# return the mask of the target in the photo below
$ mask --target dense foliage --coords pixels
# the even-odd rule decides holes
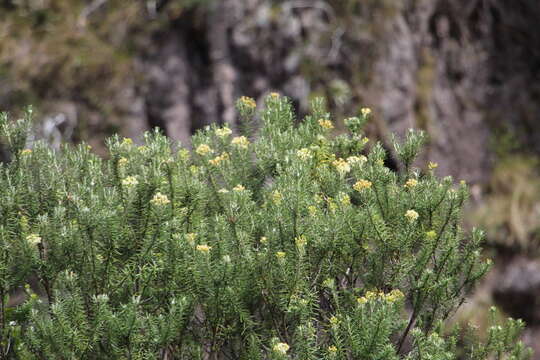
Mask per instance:
[[[267,97],[263,109],[257,114],[255,101],[243,97],[236,103],[244,125],[237,137],[230,128],[211,126],[193,137],[193,152],[173,145],[158,132],[146,133],[144,146],[135,146],[131,140],[112,137],[108,143],[109,159],[99,158],[85,144],[55,152],[42,143],[28,141],[31,111],[24,120],[10,121],[5,113],[0,119],[0,140],[10,148],[11,162],[0,164],[0,359],[434,359],[527,359],[529,354],[517,339],[523,323],[517,319],[493,324],[479,341],[469,330],[448,331],[444,323],[464,301],[465,295],[491,266],[480,256],[481,230],[466,234],[460,227],[460,213],[468,194],[466,184],[454,185],[451,178],[438,179],[433,162],[424,173],[412,166],[425,137],[421,132],[410,131],[402,143],[395,140],[395,151],[402,163],[395,172],[385,165],[385,150],[377,143],[367,151],[368,141],[361,131],[370,114],[369,109],[345,121],[349,134],[331,137],[332,121],[321,100],[313,100],[311,115],[297,125],[289,99],[274,93]],[[27,297],[14,304],[13,295],[19,290]],[[39,284],[21,286],[35,276]]]

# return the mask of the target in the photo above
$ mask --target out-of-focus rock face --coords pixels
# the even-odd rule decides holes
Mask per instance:
[[[450,175],[476,183],[486,182],[490,172],[492,129],[512,131],[524,142],[540,150],[535,130],[540,124],[538,77],[540,65],[540,36],[533,29],[540,20],[539,7],[531,0],[518,0],[510,5],[503,1],[416,1],[350,2],[348,7],[328,1],[312,1],[224,0],[211,4],[202,20],[187,22],[181,18],[182,26],[173,26],[152,45],[153,56],[146,61],[149,78],[146,96],[150,123],[163,125],[173,138],[186,139],[186,132],[211,122],[234,122],[234,99],[245,94],[258,99],[270,90],[278,90],[293,98],[301,113],[307,111],[309,94],[329,95],[332,104],[343,116],[356,112],[358,104],[368,104],[376,110],[376,130],[384,137],[387,130],[402,133],[409,127],[426,129],[432,139],[426,157],[439,163],[441,175]]]

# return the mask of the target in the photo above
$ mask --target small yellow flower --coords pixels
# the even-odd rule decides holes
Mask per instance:
[[[277,252],[275,253],[277,254],[275,254],[278,259],[282,259],[285,258],[286,254],[285,252],[279,251]]]
[[[196,248],[197,251],[204,253],[208,253],[212,248],[211,246],[205,245],[197,245]]]
[[[337,351],[337,347],[332,345],[333,346],[329,346],[328,348],[328,352],[332,353],[336,353]]]
[[[367,161],[367,158],[363,155],[359,156],[351,156],[346,159],[347,163],[352,166],[352,165],[359,164],[361,165]]]
[[[276,92],[272,92],[271,91],[270,96],[275,99],[280,97],[280,94]]]
[[[429,170],[433,170],[437,168],[438,167],[438,163],[434,162],[429,162],[428,167]]]
[[[185,161],[189,160],[190,156],[190,152],[186,149],[182,149],[178,151],[178,157],[181,161]]]
[[[365,107],[361,109],[361,113],[364,117],[369,116],[372,112],[373,111],[369,108]]]
[[[30,149],[25,149],[21,151],[21,155],[28,155],[32,153],[32,150]]]
[[[365,297],[368,301],[376,299],[379,297],[379,292],[375,291],[367,291],[365,295]]]
[[[122,180],[122,185],[129,187],[134,186],[135,186],[138,184],[138,180],[133,176],[129,176]]]
[[[405,215],[411,223],[417,220],[419,216],[419,215],[416,211],[411,209],[406,211]]]
[[[366,189],[367,189],[371,188],[372,184],[370,181],[363,179],[362,179],[358,181],[353,185],[353,189],[360,192]]]
[[[310,216],[315,216],[317,213],[317,207],[315,206],[312,205],[308,206],[308,211]]]
[[[157,206],[165,205],[169,203],[170,203],[170,201],[166,195],[162,194],[159,192],[157,192],[152,199],[153,200],[150,200],[151,203]]]
[[[298,248],[303,248],[307,243],[307,238],[303,235],[302,235],[295,238],[295,243]]]
[[[221,164],[222,162],[227,161],[231,158],[227,152],[225,152],[220,155],[214,158],[215,159],[210,159],[209,162],[212,165],[217,166]]]
[[[278,191],[276,190],[272,192],[272,199],[274,203],[274,204],[278,205],[281,204],[283,197],[281,193]]]
[[[318,122],[321,127],[327,130],[333,129],[334,127],[331,121],[329,120],[319,119]]]
[[[147,146],[141,145],[142,146],[138,146],[137,150],[142,153],[146,152],[148,150]]]
[[[253,109],[256,108],[256,102],[252,98],[244,96],[243,95],[240,99],[241,104],[246,107],[249,108]]]
[[[411,178],[407,180],[407,181],[404,185],[404,187],[409,188],[409,189],[414,187],[418,185],[418,181],[416,180],[417,179]]]
[[[393,303],[400,300],[404,297],[404,294],[398,289],[394,289],[389,293],[385,295],[385,300],[390,303]]]
[[[229,193],[229,190],[228,190],[224,188],[220,189],[219,188],[218,193]]]
[[[118,161],[118,166],[122,167],[126,165],[127,165],[128,161],[128,159],[124,157],[121,157]]]
[[[227,137],[232,134],[232,130],[226,126],[222,128],[220,128],[215,130],[215,132],[217,136],[223,138]]]
[[[339,319],[337,317],[333,316],[329,319],[329,321],[332,326],[337,326],[335,325],[339,324]]]
[[[247,149],[249,144],[250,144],[249,140],[244,136],[240,136],[232,139],[231,144],[243,149]]]
[[[281,354],[284,355],[287,353],[290,348],[290,347],[288,344],[284,343],[278,343],[273,346],[273,350],[276,352]]]
[[[267,244],[268,240],[267,237],[263,236],[260,238],[260,243],[263,244]]]
[[[297,155],[300,159],[305,161],[311,159],[313,156],[310,150],[306,148],[302,148],[297,151]]]
[[[361,305],[366,304],[368,301],[369,300],[365,297],[361,297],[357,298],[357,303]]]
[[[214,151],[206,144],[202,144],[198,146],[196,150],[196,153],[202,156],[209,154],[207,153],[211,153]]]
[[[433,230],[429,230],[431,231],[426,232],[426,236],[430,239],[435,239],[437,235],[437,233]]]
[[[188,233],[187,235],[186,233],[186,238],[189,244],[192,245],[193,245],[197,236],[197,233]]]
[[[121,145],[128,146],[132,145],[133,143],[132,139],[130,138],[124,138],[121,144]]]
[[[26,239],[31,245],[36,245],[40,243],[42,239],[38,234],[32,233],[27,236]]]
[[[350,198],[349,195],[343,192],[339,192],[337,197],[340,202],[343,206],[347,206],[351,204]]]
[[[243,185],[239,184],[233,188],[233,191],[240,192],[244,191],[245,189],[245,187]]]
[[[351,171],[351,168],[348,162],[341,158],[338,159],[333,161],[332,164],[337,170],[340,175],[343,175]]]

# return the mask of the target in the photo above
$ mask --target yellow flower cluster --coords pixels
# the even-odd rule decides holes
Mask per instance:
[[[333,161],[332,164],[337,170],[340,175],[343,175],[351,171],[351,168],[348,162],[345,160],[341,158],[340,158]]]
[[[133,144],[133,142],[131,138],[124,138],[121,144],[121,145],[125,146],[129,146]]]
[[[302,235],[295,238],[295,243],[298,248],[303,248],[307,243],[307,238],[303,235]]]
[[[27,236],[26,239],[31,245],[36,245],[41,242],[42,238],[37,234],[33,233]]]
[[[274,204],[278,205],[281,204],[283,197],[281,193],[278,191],[276,190],[272,192],[272,199],[274,203]]]
[[[118,162],[118,166],[123,167],[123,166],[127,165],[128,161],[128,159],[124,157],[121,157]]]
[[[231,158],[227,152],[223,152],[222,154],[218,156],[213,159],[210,159],[209,162],[212,165],[217,166],[221,164],[222,162],[227,161]]]
[[[197,233],[188,233],[187,235],[186,233],[186,238],[188,242],[190,245],[194,245],[195,240],[197,236]]]
[[[347,206],[351,204],[351,203],[349,195],[343,192],[339,192],[337,198],[343,206]]]
[[[332,345],[333,346],[329,346],[328,348],[328,352],[332,353],[336,353],[337,351],[337,347]]]
[[[233,188],[233,191],[240,192],[244,191],[245,189],[245,187],[243,185],[239,184]]]
[[[157,206],[165,205],[169,203],[170,203],[170,201],[167,196],[159,192],[158,191],[150,201],[153,204]]]
[[[352,166],[352,165],[359,164],[361,165],[367,161],[367,158],[363,155],[359,156],[351,156],[346,159],[347,163]]]
[[[317,213],[317,207],[315,206],[312,205],[308,206],[308,211],[310,216],[315,216]]]
[[[232,130],[226,126],[222,128],[220,128],[215,130],[215,132],[217,136],[223,138],[227,137],[232,134]]]
[[[305,161],[311,159],[313,156],[310,150],[306,148],[302,148],[297,151],[297,155],[300,159]]]
[[[196,246],[196,250],[203,253],[208,253],[212,248],[213,247],[204,244],[202,245],[198,245]]]
[[[362,305],[375,300],[381,300],[385,301],[389,303],[393,303],[402,299],[404,295],[399,289],[395,289],[386,294],[381,291],[367,291],[365,296],[357,298],[358,304]]]
[[[276,92],[271,92],[270,95],[272,98],[276,99],[280,97],[280,94]]]
[[[240,136],[232,139],[231,144],[243,149],[247,149],[249,144],[250,144],[249,140],[244,136]]]
[[[135,186],[138,184],[138,180],[133,176],[129,176],[122,180],[122,185],[129,187]]]
[[[417,220],[419,216],[419,215],[416,211],[411,209],[406,211],[405,216],[411,223]]]
[[[228,190],[224,188],[220,189],[219,188],[218,193],[229,193],[229,190]]]
[[[202,144],[198,146],[196,150],[196,153],[202,156],[206,155],[213,152],[212,148],[206,144]]]
[[[279,342],[281,343],[274,344],[273,349],[274,351],[283,355],[285,355],[288,351],[290,348],[290,346],[288,344]]]
[[[412,178],[411,178],[407,180],[407,181],[404,185],[404,187],[409,188],[413,188],[418,185],[418,181],[416,179]]]
[[[21,151],[21,155],[26,156],[24,155],[28,155],[32,153],[32,150],[30,149],[25,149]]]
[[[365,117],[368,116],[372,113],[372,110],[369,108],[365,107],[360,110],[362,115]]]
[[[329,120],[319,119],[318,122],[321,127],[327,130],[333,129],[334,127],[331,121]]]
[[[428,167],[429,170],[433,170],[437,168],[438,167],[438,163],[434,162],[429,162]]]
[[[433,230],[429,230],[431,231],[426,232],[426,236],[430,239],[431,239],[431,240],[436,238],[437,237],[437,233]]]
[[[358,181],[353,185],[353,189],[360,192],[366,189],[367,189],[371,188],[372,184],[370,181],[363,179],[362,179]]]
[[[241,104],[246,107],[249,108],[253,109],[256,108],[256,103],[254,99],[249,97],[243,96],[240,99]]]
[[[277,252],[275,253],[277,254],[275,254],[278,259],[282,259],[285,258],[286,254],[285,252],[279,251]]]

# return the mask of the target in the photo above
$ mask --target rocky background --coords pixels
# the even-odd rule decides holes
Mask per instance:
[[[212,121],[237,126],[234,104],[239,95],[247,95],[259,100],[273,90],[291,97],[300,114],[306,113],[310,97],[325,96],[337,120],[357,113],[362,105],[374,109],[374,118],[368,129],[371,136],[382,140],[391,154],[388,137],[391,132],[401,134],[410,127],[427,130],[431,138],[422,160],[439,162],[439,174],[466,180],[472,187],[472,204],[465,223],[482,225],[488,232],[487,256],[495,257],[495,268],[459,316],[482,325],[483,319],[474,319],[475,307],[496,304],[510,316],[523,318],[530,326],[524,337],[540,353],[540,188],[538,161],[540,154],[540,3],[536,0],[142,0],[0,0],[0,109],[18,115],[26,104],[35,105],[38,135],[56,145],[62,140],[89,142],[98,153],[103,151],[104,138],[115,132],[137,139],[143,131],[158,126],[172,138],[189,146],[189,135]]]

